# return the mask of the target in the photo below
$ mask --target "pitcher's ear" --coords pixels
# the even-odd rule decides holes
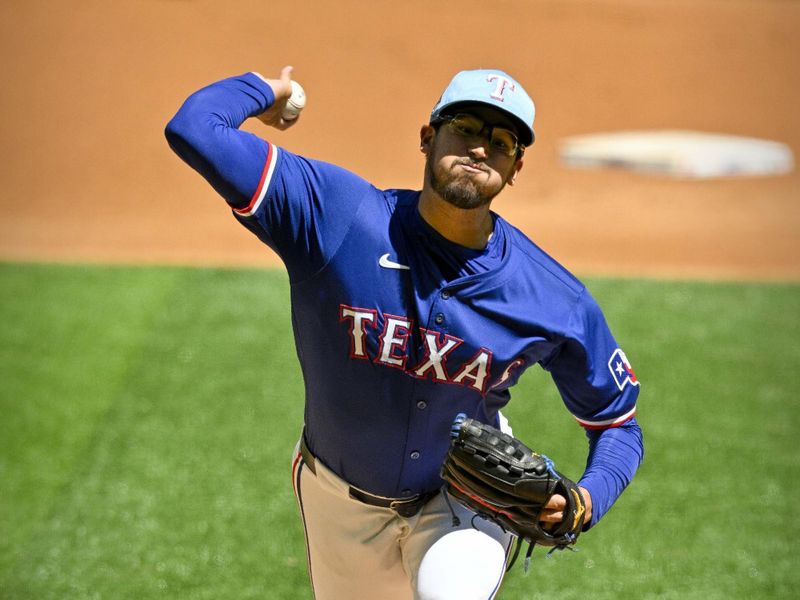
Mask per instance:
[[[420,150],[422,153],[427,155],[430,150],[431,143],[437,133],[434,127],[428,124],[426,124],[421,127],[420,132]]]
[[[519,158],[515,163],[509,176],[506,181],[508,185],[512,186],[515,184],[518,173],[520,172],[523,166],[523,159]]]

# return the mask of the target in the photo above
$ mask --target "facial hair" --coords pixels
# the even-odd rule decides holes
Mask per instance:
[[[475,209],[489,204],[492,200],[505,186],[505,181],[496,190],[490,189],[485,185],[478,184],[469,173],[452,170],[459,164],[471,165],[475,162],[467,158],[461,159],[453,159],[450,172],[437,173],[434,159],[436,152],[434,146],[426,157],[425,171],[427,180],[431,188],[443,199],[457,208],[466,209]]]

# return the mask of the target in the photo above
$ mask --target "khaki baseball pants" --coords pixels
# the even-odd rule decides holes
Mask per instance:
[[[405,519],[391,509],[368,505],[350,497],[350,486],[316,459],[311,466],[302,456],[299,442],[295,450],[292,471],[294,489],[304,526],[310,578],[316,600],[486,600],[494,598],[501,584],[513,538],[496,525],[476,516],[451,498],[449,508],[442,491],[434,497],[415,515]],[[453,525],[453,511],[461,523]]]

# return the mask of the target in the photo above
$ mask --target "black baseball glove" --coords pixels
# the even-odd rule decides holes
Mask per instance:
[[[533,548],[537,544],[563,550],[576,542],[584,524],[585,506],[583,496],[575,483],[558,472],[549,458],[534,452],[519,440],[488,425],[460,415],[453,424],[451,444],[441,470],[441,474],[451,495],[478,515],[495,522],[518,537],[519,543],[508,568],[513,564],[524,541],[529,543],[526,559],[526,570]],[[561,494],[567,501],[562,522],[546,530],[539,522],[539,516],[545,504],[553,494]]]

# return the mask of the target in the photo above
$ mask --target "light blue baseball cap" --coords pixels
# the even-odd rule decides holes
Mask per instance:
[[[533,101],[520,84],[509,75],[501,70],[467,70],[457,73],[445,90],[433,109],[430,119],[431,124],[438,121],[443,115],[451,114],[448,108],[454,108],[456,104],[476,103],[485,104],[500,110],[510,116],[517,125],[520,141],[526,146],[532,144],[535,138],[533,126],[535,115],[535,107]]]

